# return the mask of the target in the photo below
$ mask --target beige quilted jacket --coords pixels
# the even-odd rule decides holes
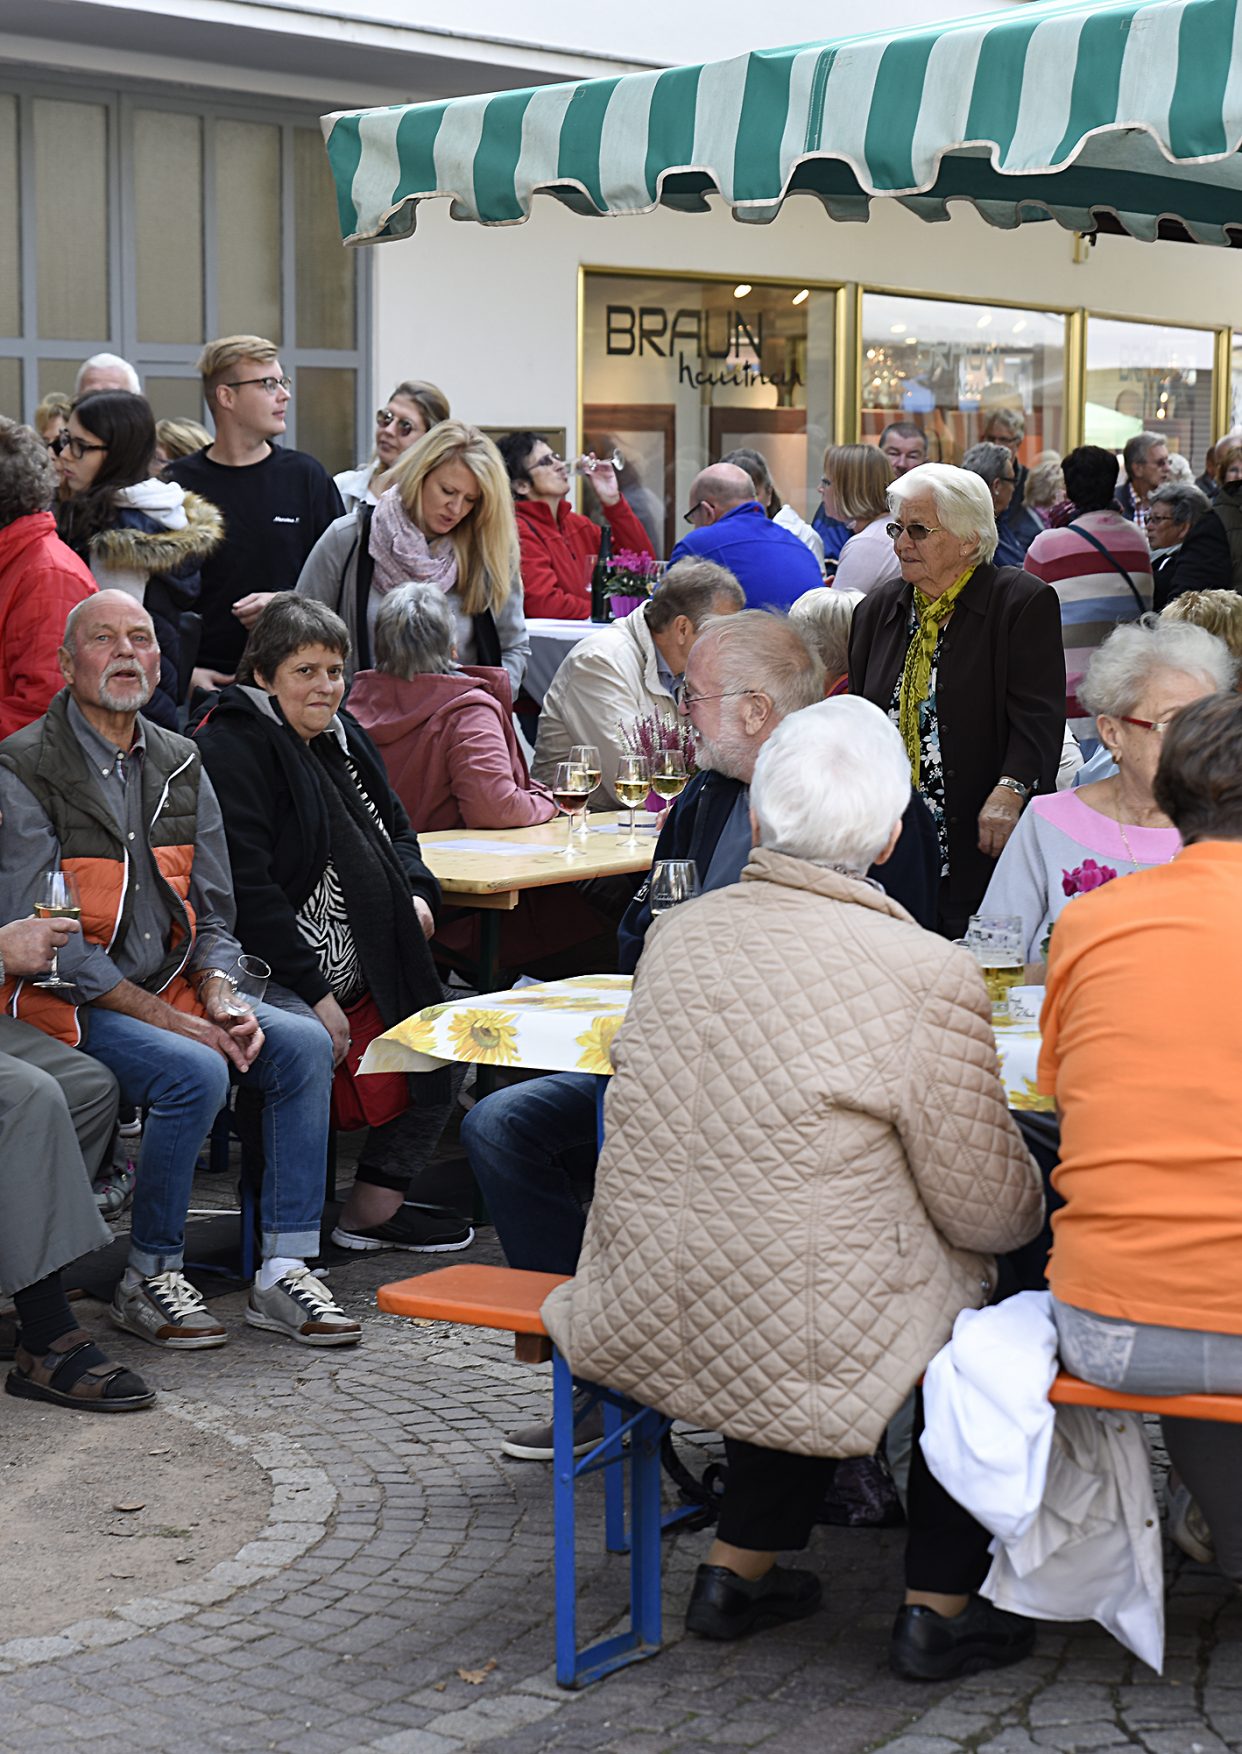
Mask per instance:
[[[546,1325],[578,1376],[616,1387],[667,1413],[774,1449],[835,1456],[867,1454],[964,1307],[986,1303],[993,1283],[993,1256],[1035,1235],[1044,1211],[1040,1176],[1006,1110],[983,983],[969,954],[918,927],[901,907],[870,885],[781,854],[758,851],[735,884],[658,919],[647,938],[629,1014],[615,1041],[604,1146],[577,1276],[544,1303]]]

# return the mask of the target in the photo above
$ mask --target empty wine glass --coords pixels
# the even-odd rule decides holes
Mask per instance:
[[[602,778],[602,770],[600,754],[598,747],[590,744],[575,744],[570,748],[569,759],[574,765],[582,767],[587,773],[589,792],[593,793],[600,785]],[[589,810],[588,805],[584,802],[579,818],[578,833],[583,840],[587,839]]]
[[[551,787],[552,796],[557,808],[567,816],[567,831],[564,855],[567,860],[580,856],[574,844],[574,814],[584,806],[590,794],[587,769],[579,763],[563,761],[557,764]]]
[[[244,954],[236,959],[228,975],[231,991],[226,997],[226,1010],[230,1016],[242,1017],[250,1014],[258,1003],[262,1001],[272,973],[271,967],[261,958]]]
[[[644,803],[650,790],[650,771],[647,759],[642,756],[627,755],[619,759],[614,789],[618,799],[629,810],[629,832],[625,845],[634,849],[639,845],[636,833],[636,808]]]
[[[657,861],[653,867],[649,893],[649,904],[653,915],[664,913],[680,903],[698,896],[701,892],[697,868],[693,860]]]
[[[573,465],[573,472],[579,475],[592,475],[602,463],[619,472],[624,465],[625,458],[619,450],[615,450],[603,457],[597,457],[594,452],[589,452],[578,457]]]
[[[81,900],[76,876],[57,866],[40,877],[33,908],[34,916],[41,919],[68,918],[81,921]],[[54,949],[50,971],[46,974],[34,978],[31,984],[47,990],[72,990],[72,983],[59,976],[58,955]]]

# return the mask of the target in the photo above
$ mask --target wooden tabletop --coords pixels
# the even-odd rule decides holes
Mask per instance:
[[[520,891],[591,878],[641,872],[650,868],[656,837],[651,828],[638,827],[638,847],[627,847],[625,828],[618,833],[590,833],[586,842],[575,841],[580,856],[568,861],[564,856],[567,819],[560,817],[549,823],[518,829],[485,831],[463,828],[423,834],[419,837],[420,852],[446,896],[472,896],[477,904],[504,907],[514,907]],[[627,812],[591,812],[591,829],[628,823]],[[498,854],[452,846],[460,841],[532,850]]]

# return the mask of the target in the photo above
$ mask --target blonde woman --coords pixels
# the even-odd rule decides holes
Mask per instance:
[[[167,418],[156,421],[156,439],[155,462],[157,474],[162,474],[169,463],[194,454],[212,444],[212,434],[197,421],[189,418]]]
[[[886,530],[891,515],[885,495],[894,477],[889,459],[874,445],[857,444],[829,448],[825,455],[821,494],[826,515],[850,522],[855,532],[843,548],[834,579],[834,588],[865,593],[901,575],[901,568]]]
[[[481,430],[450,419],[434,427],[401,456],[376,506],[364,503],[329,528],[313,550],[298,581],[297,593],[327,604],[345,620],[351,636],[354,668],[371,668],[375,618],[384,595],[405,582],[428,581],[438,584],[451,602],[459,662],[504,667],[515,697],[522,683],[529,652],[513,510],[507,475],[497,449]]]

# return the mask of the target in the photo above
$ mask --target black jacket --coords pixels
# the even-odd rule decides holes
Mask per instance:
[[[998,779],[1007,775],[1046,793],[1054,790],[1065,727],[1065,672],[1059,603],[1055,590],[1016,567],[977,566],[945,627],[937,678],[937,706],[944,773],[949,872],[941,905],[942,926],[956,937],[979,905],[996,863],[978,849],[978,814]],[[912,586],[900,579],[876,587],[856,606],[849,644],[849,688],[888,712],[908,646]]]
[[[724,827],[740,793],[746,789],[743,782],[708,769],[694,776],[669,813],[658,838],[653,860],[689,859],[695,862],[701,878],[705,876]],[[903,818],[903,832],[889,861],[870,870],[871,876],[925,928],[935,930],[941,856],[932,816],[920,798],[913,794]],[[618,969],[625,974],[634,972],[652,916],[649,900],[650,879],[644,879],[618,927]]]
[[[1156,611],[1160,611],[1176,597],[1188,592],[1218,589],[1237,590],[1242,580],[1235,578],[1228,536],[1225,525],[1214,504],[1190,529],[1181,545],[1156,572],[1153,602]],[[1222,490],[1216,503],[1232,501],[1236,506],[1238,490],[1232,485]]]
[[[220,803],[228,842],[237,908],[237,935],[244,948],[270,963],[274,979],[313,1006],[331,991],[312,950],[300,932],[295,917],[321,879],[329,855],[328,820],[308,745],[286,724],[273,719],[238,686],[227,686],[193,732]],[[389,785],[383,763],[368,735],[344,710],[338,715],[364,790],[377,807],[397,857],[408,874],[411,892],[436,910],[440,899],[439,885],[420,858],[418,842],[404,810]]]

